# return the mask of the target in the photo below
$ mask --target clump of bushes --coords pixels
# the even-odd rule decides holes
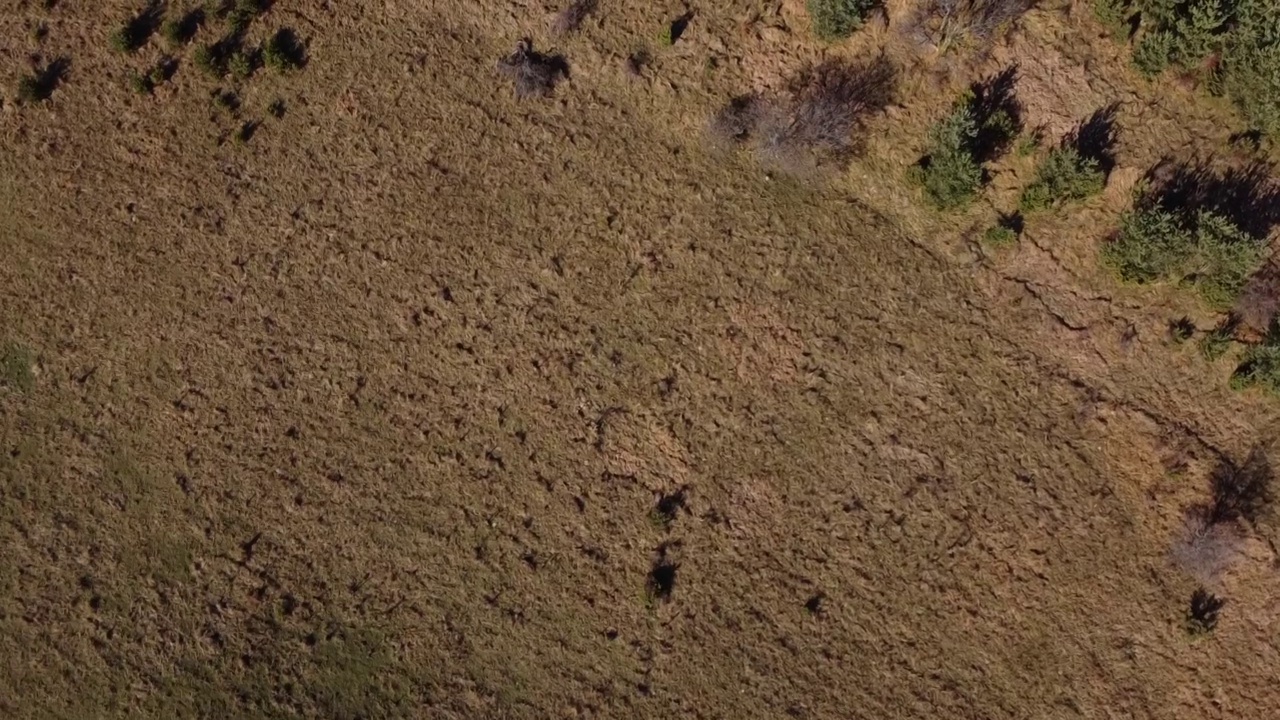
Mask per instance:
[[[1019,200],[1019,209],[1025,213],[1060,205],[1065,202],[1084,199],[1101,192],[1105,184],[1105,175],[1100,166],[1098,159],[1084,156],[1072,145],[1064,145],[1051,151],[1039,167],[1034,181],[1024,189]]]
[[[868,14],[877,3],[877,0],[807,0],[807,7],[815,34],[823,40],[833,41],[849,37],[862,27]]]
[[[803,174],[823,164],[845,162],[858,146],[855,132],[866,116],[883,108],[888,103],[893,91],[894,72],[890,65],[882,59],[863,64],[834,60],[809,68],[792,79],[786,91],[773,96],[749,95],[735,98],[713,118],[709,128],[714,141],[732,145],[750,145],[763,162],[788,173]]]
[[[1207,76],[1211,89],[1232,99],[1255,128],[1272,136],[1280,136],[1280,30],[1280,4],[1272,0],[1187,0],[1180,2],[1165,0],[1139,0],[1129,3],[1118,0],[1097,0],[1095,11],[1099,18],[1115,27],[1131,17],[1140,18],[1140,29],[1133,47],[1133,63],[1145,75],[1153,76],[1172,66]]]
[[[1103,247],[1103,260],[1116,271],[1122,280],[1142,284],[1160,281],[1174,281],[1189,284],[1211,306],[1217,309],[1226,309],[1231,307],[1249,275],[1257,266],[1264,252],[1262,243],[1239,228],[1228,218],[1208,210],[1182,212],[1151,206],[1127,214],[1115,239]]]

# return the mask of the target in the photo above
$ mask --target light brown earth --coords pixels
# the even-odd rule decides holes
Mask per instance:
[[[1206,328],[1214,318],[1173,288],[1121,288],[1096,263],[1096,250],[1128,201],[1124,189],[1030,222],[1020,246],[995,252],[976,243],[994,208],[948,217],[925,210],[901,177],[960,86],[1021,59],[1028,119],[1058,135],[1105,103],[1121,101],[1116,183],[1130,183],[1165,153],[1218,148],[1240,123],[1198,91],[1141,83],[1082,7],[1038,10],[985,60],[958,66],[912,53],[889,25],[827,52],[811,42],[801,2],[707,4],[671,49],[653,40],[683,6],[606,1],[577,37],[548,38],[548,4],[281,0],[249,30],[252,42],[289,26],[308,44],[307,67],[284,77],[263,70],[241,85],[237,118],[211,103],[218,84],[186,65],[151,97],[132,94],[124,78],[161,58],[159,37],[130,58],[110,51],[105,38],[136,6],[62,1],[51,10],[11,4],[0,22],[5,87],[38,62],[69,57],[70,73],[48,102],[27,108],[6,97],[0,120],[0,340],[30,350],[31,387],[0,387],[0,716],[13,718],[196,717],[457,718],[1267,718],[1277,708],[1280,620],[1272,526],[1254,527],[1246,555],[1215,591],[1228,600],[1215,633],[1193,638],[1182,627],[1194,582],[1167,559],[1187,505],[1206,499],[1209,469],[1275,438],[1276,401],[1227,389],[1228,359],[1213,365],[1164,339],[1167,321],[1188,312]],[[729,95],[772,85],[825,52],[860,57],[884,43],[903,71],[898,104],[870,123],[867,153],[839,177],[798,181],[768,174],[748,156],[712,153],[701,130]],[[493,66],[524,35],[567,56],[573,75],[548,99],[517,102]],[[993,204],[1007,210],[1035,161],[1012,157],[995,168]],[[646,588],[658,561],[676,566],[669,599]],[[648,44],[656,59],[639,79],[626,74],[625,56]],[[263,122],[247,144],[229,138],[241,121]],[[665,520],[655,507],[684,489],[684,504]],[[287,107],[278,121],[265,110],[278,97]]]

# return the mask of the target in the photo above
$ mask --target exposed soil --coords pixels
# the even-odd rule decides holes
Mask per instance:
[[[1020,61],[1027,122],[1055,140],[1105,104],[1119,102],[1115,182],[1128,184],[1167,153],[1211,151],[1240,129],[1227,110],[1196,91],[1140,82],[1081,9],[1037,9],[997,50],[959,70],[914,47],[880,24],[834,50],[812,44],[799,0],[765,8],[744,0],[697,8],[672,47],[656,39],[687,7],[601,1],[575,31],[552,37],[552,4],[277,1],[246,30],[246,44],[288,28],[298,40],[299,68],[219,82],[153,36],[134,54],[113,53],[106,39],[138,6],[30,2],[0,18],[4,87],[65,58],[47,101],[5,100],[0,117],[0,346],[10,342],[0,394],[0,716],[17,718],[126,717],[1263,718],[1275,711],[1280,632],[1272,521],[1247,522],[1241,558],[1211,590],[1225,600],[1212,634],[1189,635],[1185,623],[1197,581],[1169,560],[1188,507],[1208,501],[1213,468],[1271,446],[1280,412],[1274,399],[1228,389],[1229,368],[1167,341],[1169,319],[1189,314],[1205,329],[1214,318],[1174,288],[1122,288],[1097,266],[1096,251],[1129,199],[1123,190],[1030,222],[1017,248],[995,253],[973,240],[1033,172],[1034,159],[1011,156],[993,166],[991,203],[955,218],[926,211],[901,177],[959,88]],[[702,128],[731,96],[770,89],[825,54],[864,57],[882,47],[902,71],[896,103],[870,121],[866,152],[839,176],[797,180],[766,171],[749,154],[713,151]],[[569,67],[547,92],[520,99],[498,65],[524,39]],[[127,80],[171,57],[174,77],[139,95]],[[217,40],[207,23],[194,42]]]

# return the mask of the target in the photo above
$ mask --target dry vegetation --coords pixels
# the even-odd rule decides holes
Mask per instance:
[[[1276,179],[1276,2],[1094,2],[1094,11],[1011,0],[738,2],[697,8],[579,0],[563,5],[216,0],[204,3],[22,2],[0,20],[7,85],[0,152],[0,547],[0,716],[7,718],[1027,717],[1264,718],[1276,707],[1277,535],[1272,464],[1280,412],[1280,274],[1273,253],[1280,203]]]

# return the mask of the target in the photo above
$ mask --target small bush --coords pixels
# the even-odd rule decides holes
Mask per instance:
[[[130,71],[128,78],[128,84],[135,94],[144,95],[149,94],[153,91],[154,87],[152,83],[148,77],[136,71]]]
[[[1212,594],[1203,588],[1199,588],[1192,594],[1185,622],[1185,626],[1188,633],[1194,635],[1199,635],[1209,633],[1216,627],[1221,609],[1225,606],[1225,601]]]
[[[192,55],[192,62],[195,67],[205,74],[214,77],[221,77],[224,73],[221,59],[216,49],[212,46],[205,44],[196,48]]]
[[[1182,344],[1192,339],[1196,331],[1195,323],[1188,317],[1184,317],[1170,321],[1168,325],[1168,332],[1169,338],[1175,343]]]
[[[1190,69],[1199,66],[1203,60],[1221,49],[1233,10],[1234,0],[1186,0],[1182,2],[1170,2],[1166,0],[1149,0],[1140,4],[1143,33],[1134,47],[1134,65],[1148,76],[1157,74],[1170,65],[1176,65]]]
[[[32,369],[32,356],[29,350],[19,344],[10,342],[0,346],[0,385],[22,392],[28,392],[34,385],[35,378]]]
[[[1095,18],[1109,30],[1114,35],[1126,38],[1130,35],[1127,22],[1134,12],[1132,7],[1127,0],[1094,0],[1093,9]]]
[[[282,73],[300,68],[306,63],[305,52],[293,31],[286,28],[278,31],[262,46],[261,55],[264,64],[275,71]]]
[[[1018,233],[1011,228],[1003,225],[996,225],[987,229],[983,237],[984,241],[990,245],[1001,246],[1015,244],[1018,238]]]
[[[1260,242],[1240,229],[1226,217],[1206,210],[1186,214],[1154,207],[1129,213],[1123,218],[1119,235],[1102,249],[1103,261],[1114,269],[1122,280],[1141,284],[1164,280],[1184,282],[1192,286],[1211,307],[1225,310],[1233,304],[1249,275],[1261,260],[1263,248]]]
[[[982,168],[975,157],[974,145],[978,136],[978,129],[970,103],[966,98],[952,112],[930,130],[928,155],[918,166],[914,179],[924,186],[926,195],[933,205],[940,209],[952,209],[964,206],[971,202],[981,188],[983,180]]]
[[[255,68],[255,63],[251,52],[240,50],[232,54],[227,63],[227,68],[230,75],[237,80],[245,80],[251,76]]]
[[[1235,337],[1238,327],[1235,315],[1229,315],[1202,338],[1198,346],[1202,355],[1208,362],[1214,362],[1221,358],[1230,348],[1235,341]]]
[[[848,37],[861,28],[869,12],[876,4],[876,0],[807,0],[807,8],[815,34],[822,40],[833,41]]]
[[[39,80],[35,75],[25,75],[19,79],[16,92],[16,97],[20,103],[28,105],[43,101],[45,97],[43,94]]]
[[[118,52],[125,53],[131,53],[135,51],[138,46],[128,27],[115,30],[109,37],[109,43],[112,49]]]
[[[1105,177],[1096,159],[1083,157],[1074,147],[1066,146],[1053,149],[1038,169],[1036,179],[1023,191],[1019,202],[1020,210],[1025,213],[1040,210],[1070,201],[1083,199],[1102,192],[1105,182]]]

